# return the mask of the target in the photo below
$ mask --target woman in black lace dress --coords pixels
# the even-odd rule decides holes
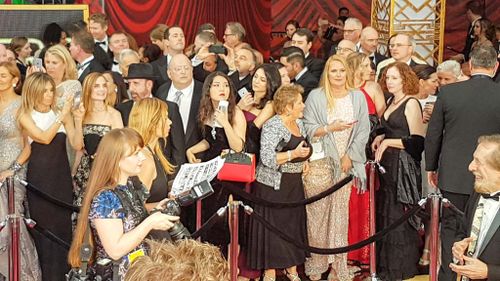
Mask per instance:
[[[231,149],[237,152],[243,151],[246,128],[246,123],[245,118],[241,110],[236,106],[234,86],[228,76],[221,72],[214,72],[207,77],[204,83],[202,93],[202,98],[200,104],[199,121],[204,137],[204,139],[197,144],[187,149],[186,154],[187,158],[190,163],[197,163],[212,159],[218,156],[225,150]],[[220,186],[220,182],[215,180],[211,183],[215,193],[202,201],[202,223],[207,220],[222,206],[226,205],[228,197],[228,193]],[[204,240],[220,247],[225,254],[227,246],[229,238],[227,227],[219,224],[212,228],[209,234],[204,237]],[[219,108],[219,101],[228,101],[227,113]],[[203,152],[201,159],[196,155]]]
[[[84,79],[83,86],[82,102],[85,108],[85,113],[83,121],[82,128],[84,147],[83,153],[74,178],[74,205],[81,206],[82,201],[89,176],[93,159],[99,143],[104,134],[115,128],[123,128],[123,125],[120,113],[114,109],[108,100],[108,83],[102,73],[91,73]],[[76,222],[76,215],[74,218],[74,225]]]
[[[388,106],[381,119],[385,134],[376,137],[371,147],[375,152],[375,161],[379,161],[387,172],[380,175],[380,188],[377,195],[377,230],[381,230],[387,227],[418,203],[420,199],[421,185],[421,178],[420,161],[424,145],[424,129],[422,119],[422,112],[419,101],[414,97],[418,92],[418,78],[407,64],[398,62],[388,66],[381,79],[382,89],[394,95],[388,101]],[[412,218],[382,238],[377,244],[377,255],[378,266],[377,270],[382,280],[401,280],[411,278],[417,274],[417,265],[419,258],[418,244],[419,238],[417,230],[418,223]]]

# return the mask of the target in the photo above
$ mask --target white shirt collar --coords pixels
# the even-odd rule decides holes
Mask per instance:
[[[296,75],[295,80],[299,80],[307,71],[308,70],[307,66],[305,67]]]

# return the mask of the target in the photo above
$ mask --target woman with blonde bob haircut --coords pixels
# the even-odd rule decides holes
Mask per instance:
[[[57,86],[63,81],[70,80],[77,80],[77,68],[74,60],[68,50],[64,46],[60,45],[55,45],[46,50],[45,57],[44,59],[46,71],[54,80]]]
[[[148,207],[152,208],[160,201],[168,197],[168,187],[169,175],[173,174],[174,170],[173,165],[169,163],[164,154],[164,146],[167,144],[166,139],[169,133],[171,121],[168,117],[168,107],[166,103],[158,99],[152,98],[147,98],[139,101],[132,108],[129,120],[129,127],[134,129],[143,137],[145,145],[142,151],[146,158],[143,165],[139,178],[149,191],[150,196],[146,202]]]
[[[96,262],[106,258],[117,261],[119,265],[119,279],[123,280],[132,257],[148,252],[143,241],[151,230],[168,230],[178,218],[158,212],[150,214],[145,210],[144,201],[147,191],[143,188],[134,187],[128,178],[140,174],[142,164],[145,158],[141,151],[144,145],[142,138],[135,130],[128,128],[112,130],[102,138],[92,168],[73,241],[69,252],[68,261],[72,267],[81,267],[80,252],[82,244],[88,242],[95,247],[91,262],[91,272],[97,267]],[[88,241],[84,241],[89,226],[91,230],[88,237]],[[160,202],[157,207],[161,209],[164,202]],[[108,275],[102,280],[108,280]]]
[[[83,116],[83,107],[73,110],[74,120],[71,115],[72,101],[71,97],[67,98],[61,112],[54,109],[55,85],[53,80],[48,74],[37,72],[30,75],[26,80],[23,88],[21,108],[18,112],[18,121],[25,134],[29,137],[31,151],[27,171],[27,181],[40,189],[45,193],[61,201],[71,204],[72,200],[72,184],[70,168],[67,156],[66,140],[67,136],[72,147],[77,150],[82,149],[81,130],[81,124]],[[39,226],[53,233],[69,244],[71,240],[71,211],[53,204],[40,197],[35,193],[28,190],[27,195],[30,208],[37,211],[31,213],[32,218],[36,221]],[[67,249],[54,242],[36,229],[32,232],[39,255],[42,274],[46,280],[57,280],[68,271],[64,266]]]
[[[357,178],[356,186],[359,192],[363,192],[366,188],[366,175],[364,164],[366,160],[365,151],[369,130],[368,110],[365,97],[359,90],[352,90],[348,82],[348,77],[352,74],[347,67],[346,59],[338,55],[330,56],[326,64],[318,88],[311,91],[306,102],[304,113],[304,123],[308,137],[314,150],[310,160],[310,171],[304,178],[304,188],[306,197],[311,197],[329,188],[351,173]],[[322,248],[333,248],[347,245],[350,184],[348,184],[327,198],[307,206],[307,220],[310,245]],[[305,264],[305,273],[313,280],[319,280],[322,274],[331,266],[328,280],[350,280],[347,264],[347,254],[331,255],[320,255],[312,254]]]
[[[83,91],[82,102],[85,109],[85,113],[82,123],[82,136],[84,147],[83,153],[78,164],[74,177],[75,189],[73,205],[80,206],[90,173],[91,167],[97,148],[102,137],[108,132],[113,129],[119,128],[123,128],[121,115],[111,104],[108,98],[109,93],[107,81],[102,73],[90,73],[85,79],[83,83]],[[76,224],[76,216],[74,221]]]

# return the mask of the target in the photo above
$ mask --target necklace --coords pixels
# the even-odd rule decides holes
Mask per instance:
[[[391,103],[394,105],[396,105],[400,103],[406,96],[406,95],[407,94],[403,95],[403,97],[398,100],[400,101],[396,101],[396,98],[393,99],[395,100]]]

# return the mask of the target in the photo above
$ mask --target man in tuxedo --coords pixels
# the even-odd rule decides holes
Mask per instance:
[[[444,197],[450,200],[458,209],[463,210],[468,199],[473,190],[473,177],[467,170],[467,166],[470,162],[478,136],[499,133],[500,131],[500,85],[494,82],[492,78],[498,66],[495,49],[490,46],[479,46],[471,52],[471,59],[469,63],[471,71],[471,76],[470,80],[447,85],[441,88],[428,127],[425,143],[426,168],[430,187],[439,188]],[[455,214],[448,209],[444,209],[442,215],[441,237],[442,245],[442,260],[439,275],[439,280],[453,280],[453,273],[448,266],[451,261],[451,248],[457,233],[458,220]]]
[[[461,62],[468,61],[470,57],[470,54],[473,42],[475,41],[474,30],[474,26],[477,21],[482,18],[482,16],[484,13],[483,4],[481,0],[474,0],[466,2],[466,15],[467,19],[470,23],[467,34],[465,40],[465,45],[461,53],[449,58]]]
[[[314,35],[309,29],[305,28],[300,28],[292,35],[292,46],[297,47],[301,49],[304,55],[305,59],[305,65],[313,76],[318,80],[319,80],[323,71],[324,66],[325,62],[323,60],[316,58],[310,54],[310,50],[312,46],[312,43],[314,39]]]
[[[112,52],[113,54],[113,58],[111,70],[118,73],[122,74],[119,68],[119,63],[118,61],[121,51],[125,49],[129,49],[130,48],[127,35],[124,32],[118,31],[114,33],[110,36],[109,43],[109,48]]]
[[[229,71],[228,67],[224,60],[218,57],[218,55],[212,54],[208,51],[209,46],[215,44],[217,41],[217,39],[214,32],[210,31],[201,31],[195,36],[194,49],[194,54],[191,60],[194,68],[193,73],[193,78],[203,83],[206,77],[211,73],[215,71],[220,71],[227,74]]]
[[[181,117],[182,132],[179,136],[183,143],[186,149],[198,143],[202,138],[200,127],[198,123],[198,114],[200,102],[202,95],[203,84],[193,79],[193,68],[188,57],[183,54],[177,54],[172,57],[167,72],[170,79],[158,89],[155,96],[162,100],[174,103],[178,105]],[[178,163],[182,164],[186,162]]]
[[[280,62],[286,67],[291,82],[300,85],[304,88],[304,92],[302,97],[304,102],[306,100],[308,95],[310,91],[318,86],[319,80],[310,72],[308,68],[305,64],[304,56],[301,49],[296,47],[289,47],[284,49],[280,58]]]
[[[236,97],[237,101],[248,92],[251,91],[252,77],[257,65],[257,58],[253,49],[246,47],[240,47],[236,52],[234,63],[236,71],[232,72],[229,76],[233,83],[238,94]]]
[[[379,34],[377,30],[371,26],[367,26],[361,31],[360,40],[360,46],[359,51],[369,56],[370,60],[374,63],[375,67],[383,60],[387,59],[387,57],[378,52],[379,40]]]
[[[107,33],[109,23],[106,15],[101,13],[94,13],[89,18],[89,22],[88,29],[94,39],[95,44],[97,48],[94,49],[94,57],[108,70],[110,70],[112,66],[112,61],[113,55],[109,48],[109,45]]]
[[[153,91],[154,82],[157,78],[154,74],[152,66],[147,63],[136,63],[130,65],[128,75],[129,76],[123,77],[129,81],[129,88],[132,98],[132,100],[117,105],[116,108],[121,114],[124,126],[128,125],[129,116],[132,108],[135,102],[145,98],[153,98],[152,89]],[[167,101],[168,109],[168,117],[172,122],[169,135],[167,139],[167,145],[165,149],[165,155],[170,162],[175,165],[179,165],[186,162],[185,149],[183,137],[182,121],[177,104]]]
[[[173,56],[177,54],[183,54],[185,46],[185,38],[183,30],[180,26],[174,25],[167,28],[164,34],[163,45],[164,43],[164,52],[162,56],[150,64],[153,66],[156,76],[160,77],[160,85],[169,80],[167,73],[167,69],[170,62]]]
[[[72,39],[69,50],[71,55],[73,59],[78,62],[77,69],[78,79],[82,84],[87,75],[93,72],[100,72],[105,71],[105,68],[94,58],[93,53],[95,47],[93,39],[90,33],[84,30],[81,30],[72,34]]]
[[[452,271],[473,280],[500,280],[500,204],[499,200],[500,190],[500,134],[484,136],[479,138],[478,145],[473,155],[473,159],[468,168],[473,174],[475,178],[474,189],[475,191],[468,202],[465,220],[462,225],[463,230],[457,237],[457,242],[453,243],[452,252],[455,263],[448,264]]]

